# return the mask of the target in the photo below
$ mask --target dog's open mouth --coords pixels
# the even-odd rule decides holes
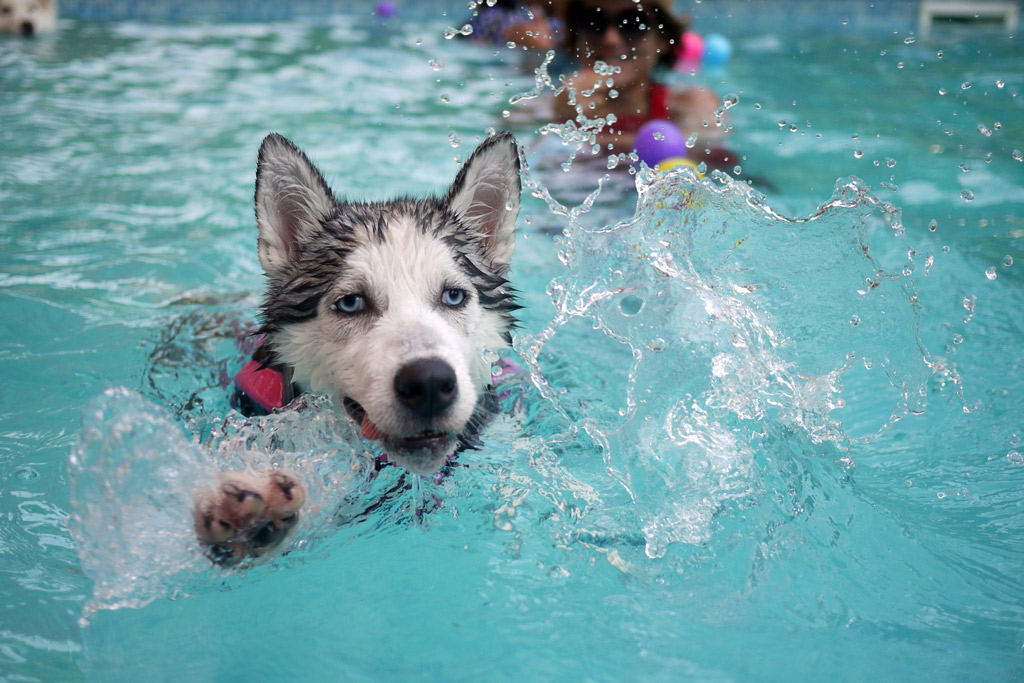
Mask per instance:
[[[380,441],[386,452],[406,468],[418,473],[432,473],[440,467],[453,449],[456,440],[455,435],[449,432],[427,429],[416,434],[405,436],[395,436],[384,433],[368,416],[364,408],[356,401],[348,397],[343,397],[342,402],[346,411],[361,427],[362,437],[368,440]]]

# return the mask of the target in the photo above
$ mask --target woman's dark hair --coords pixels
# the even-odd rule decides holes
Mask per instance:
[[[677,60],[677,47],[680,43],[682,35],[686,29],[688,17],[680,18],[672,13],[666,0],[641,0],[637,4],[649,18],[647,30],[659,32],[664,41],[665,46],[658,58],[659,65],[670,69]],[[581,33],[584,28],[581,24],[589,9],[586,0],[570,0],[565,10],[566,38],[566,48],[573,52],[577,49]]]

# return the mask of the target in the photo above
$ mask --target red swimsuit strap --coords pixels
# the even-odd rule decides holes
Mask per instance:
[[[671,93],[670,89],[666,85],[659,83],[653,83],[650,90],[649,97],[649,111],[647,116],[647,120],[662,119],[667,119],[671,120],[671,112],[669,103]]]
[[[613,126],[614,130],[632,132],[638,130],[643,124],[651,120],[662,119],[672,120],[670,104],[671,89],[662,83],[652,83],[648,97],[648,112],[642,115],[638,114],[624,114],[619,116]]]

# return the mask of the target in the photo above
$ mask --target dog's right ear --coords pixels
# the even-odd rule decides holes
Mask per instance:
[[[258,255],[264,271],[269,275],[275,274],[296,258],[302,244],[310,239],[319,231],[322,224],[334,211],[336,204],[333,194],[320,173],[304,153],[293,143],[279,134],[273,133],[265,138],[260,148],[256,175],[255,208],[258,230]]]

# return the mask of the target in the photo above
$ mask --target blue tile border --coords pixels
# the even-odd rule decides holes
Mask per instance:
[[[903,35],[916,32],[920,0],[688,0],[676,3],[677,8],[690,13],[695,29],[702,33],[719,32],[728,34],[779,33],[786,34],[795,31],[813,31],[827,34],[854,31],[861,33],[897,33]],[[1017,5],[1024,10],[1024,2],[1017,1]]]
[[[841,34],[845,32],[910,34],[917,30],[918,0],[675,0],[676,9],[691,14],[694,28],[703,34],[718,32],[730,35],[777,33],[785,34],[800,31]],[[60,0],[61,15],[70,18],[104,21],[130,20],[163,22],[204,21],[267,21],[359,12],[372,13],[378,0]],[[465,0],[390,0],[402,12],[420,17],[448,15],[454,23],[468,17]],[[1024,0],[1018,0],[1018,4],[1024,11]]]

